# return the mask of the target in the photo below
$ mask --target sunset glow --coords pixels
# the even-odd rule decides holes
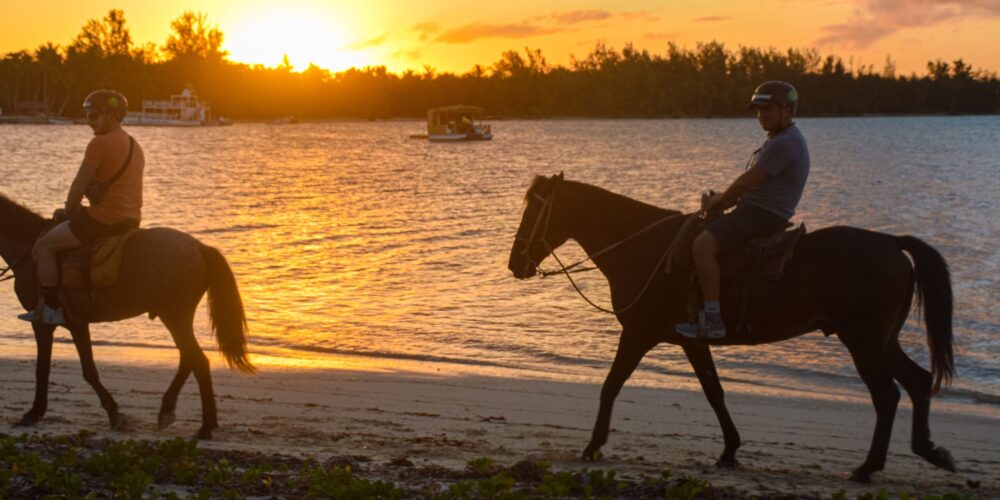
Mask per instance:
[[[337,72],[352,67],[361,67],[374,64],[366,59],[363,54],[348,47],[350,36],[330,12],[314,8],[285,9],[271,8],[250,9],[237,15],[225,31],[226,36],[223,48],[229,52],[231,60],[251,64],[262,64],[269,67],[281,65],[286,54],[291,65],[298,71],[304,70],[311,64]]]
[[[902,0],[891,2],[876,0],[826,0],[734,2],[719,0],[663,2],[648,0],[580,6],[570,2],[541,3],[518,0],[489,5],[488,9],[469,8],[469,3],[439,0],[410,4],[376,0],[361,4],[304,0],[241,2],[230,0],[183,1],[158,4],[133,0],[82,3],[59,0],[41,0],[31,3],[15,2],[5,10],[5,20],[17,30],[0,30],[0,53],[34,49],[48,41],[66,47],[87,20],[101,17],[111,8],[123,9],[134,43],[162,45],[170,32],[170,22],[186,10],[202,12],[225,34],[223,45],[233,61],[277,67],[286,54],[297,72],[312,63],[334,71],[355,67],[382,65],[395,72],[430,67],[439,72],[465,73],[477,64],[489,67],[507,50],[540,49],[550,65],[569,65],[572,56],[585,57],[598,42],[619,50],[627,44],[657,54],[665,54],[669,42],[690,49],[703,42],[718,41],[733,51],[741,47],[814,49],[822,55],[838,55],[849,68],[869,67],[882,72],[890,56],[898,74],[925,74],[927,61],[963,59],[975,67],[994,72],[1000,71],[1000,53],[994,49],[1000,41],[1000,4],[993,2]]]

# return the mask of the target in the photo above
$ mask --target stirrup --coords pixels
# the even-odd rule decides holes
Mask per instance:
[[[724,323],[720,329],[710,330],[707,323],[706,314],[703,310],[698,312],[697,323],[686,323],[675,325],[675,331],[682,336],[694,340],[712,340],[724,338],[726,334]]]
[[[66,324],[64,312],[62,308],[53,309],[43,302],[33,310],[18,315],[18,319],[30,322],[39,322],[50,325],[59,326]]]

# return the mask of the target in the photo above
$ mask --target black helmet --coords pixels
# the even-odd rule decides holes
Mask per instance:
[[[90,112],[94,111],[101,112],[112,112],[119,122],[122,120],[126,114],[128,109],[128,104],[127,100],[123,94],[114,90],[101,89],[91,92],[84,100],[83,107],[86,112]]]
[[[783,81],[772,80],[760,84],[755,90],[748,107],[749,108],[771,103],[791,108],[793,113],[797,110],[798,94],[795,88],[790,84]]]

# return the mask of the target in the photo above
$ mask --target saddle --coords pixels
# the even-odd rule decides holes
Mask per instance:
[[[794,225],[788,221],[761,231],[742,248],[719,256],[724,298],[723,310],[727,325],[736,324],[736,334],[747,336],[753,331],[748,323],[751,299],[766,287],[774,288],[778,286],[788,264],[792,259],[795,245],[806,232],[805,224],[801,224],[793,230],[786,230]],[[668,274],[677,268],[689,272],[688,315],[694,319],[702,307],[703,297],[693,261],[693,239],[712,218],[704,219],[692,216],[682,229],[676,240],[677,252],[668,261],[665,270]]]
[[[92,288],[112,286],[117,282],[119,271],[124,254],[124,249],[128,240],[140,229],[132,229],[124,233],[97,240],[92,245],[86,245],[69,250],[60,254],[60,286],[64,288],[82,289],[89,292]]]

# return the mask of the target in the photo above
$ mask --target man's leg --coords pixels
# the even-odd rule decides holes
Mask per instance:
[[[33,255],[36,263],[40,285],[44,288],[54,288],[58,286],[59,272],[56,254],[61,251],[83,245],[70,230],[69,221],[64,221],[56,226],[37,241],[33,250]]]
[[[51,324],[64,324],[64,319],[58,297],[58,286],[59,272],[56,254],[61,251],[79,246],[82,244],[70,230],[68,221],[59,224],[36,241],[33,252],[41,288],[41,303],[33,312],[19,317],[29,321],[40,321]]]
[[[718,244],[714,236],[708,231],[702,231],[695,239],[693,244],[694,260],[704,299],[707,302],[720,300],[720,268],[717,260]]]
[[[725,330],[721,315],[720,304],[720,277],[721,273],[717,258],[720,247],[716,238],[711,232],[704,230],[696,237],[693,244],[693,256],[698,277],[705,303],[704,307],[705,321],[703,325],[699,322],[675,325],[677,333],[690,338],[720,338],[725,336]]]

